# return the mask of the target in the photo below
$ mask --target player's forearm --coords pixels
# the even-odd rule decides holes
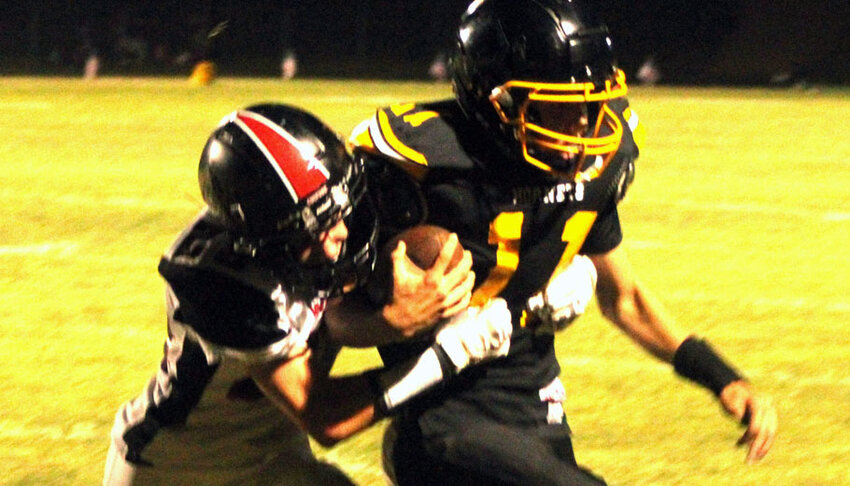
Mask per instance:
[[[596,290],[597,301],[604,316],[615,324],[641,346],[659,359],[670,362],[676,350],[686,336],[676,328],[671,318],[667,317],[663,308],[636,279],[627,255],[620,245],[607,253],[598,255],[590,255],[598,274],[598,280]]]
[[[606,314],[635,341],[655,356],[674,365],[676,372],[680,375],[704,386],[719,395],[726,385],[742,378],[739,374],[703,340],[678,330],[670,319],[663,314],[663,308],[640,285],[635,285],[632,292],[620,298],[616,305],[609,304]]]
[[[333,340],[345,346],[352,347],[370,347],[398,341],[404,338],[404,334],[389,323],[384,315],[384,308],[372,306],[365,302],[352,298],[329,306],[325,314],[324,321]]]
[[[382,417],[393,414],[400,406],[460,371],[436,342],[418,357],[407,364],[394,367],[370,370],[358,375],[328,378],[313,386],[302,415],[302,422],[310,434],[323,445],[329,446],[366,428]]]
[[[380,417],[375,413],[376,394],[370,378],[365,374],[340,377],[331,377],[313,387],[301,415],[303,426],[312,437],[323,446],[328,447],[355,434],[372,425]]]
[[[504,299],[495,299],[482,308],[472,309],[445,322],[436,333],[434,343],[416,358],[405,365],[400,365],[394,368],[371,370],[357,376],[328,378],[316,381],[310,388],[311,392],[304,413],[304,421],[312,435],[324,443],[331,444],[363,429],[379,418],[392,413],[410,400],[471,365],[486,360],[505,356],[509,351],[512,331],[511,316]],[[340,404],[335,408],[328,408],[328,404]]]
[[[330,377],[329,373],[335,354],[333,349],[328,353],[315,353],[313,349],[309,349],[300,355],[284,360],[248,366],[249,373],[264,393],[276,406],[322,445],[329,446],[371,425],[375,421],[374,410],[375,394],[372,389],[371,382],[364,376]]]
[[[661,304],[639,285],[635,284],[629,291],[616,296],[599,295],[600,308],[605,316],[614,323],[637,343],[653,355],[666,362],[671,362],[676,351],[687,336],[677,328],[671,318],[667,316]]]

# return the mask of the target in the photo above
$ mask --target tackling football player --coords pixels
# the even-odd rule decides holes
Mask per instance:
[[[769,399],[762,396],[703,339],[680,330],[634,276],[623,246],[617,206],[633,180],[643,129],[628,102],[626,78],[615,64],[608,30],[581,0],[477,0],[471,4],[461,21],[451,62],[455,99],[424,103],[402,103],[383,108],[355,129],[351,139],[356,155],[364,159],[385,235],[422,221],[455,231],[465,249],[472,250],[477,281],[472,306],[496,297],[506,300],[515,325],[508,357],[465,370],[458,378],[408,404],[387,429],[384,447],[385,469],[398,485],[604,484],[603,480],[577,466],[561,403],[564,392],[554,346],[554,333],[587,304],[579,283],[563,273],[599,274],[595,292],[603,315],[654,356],[672,364],[677,373],[710,389],[732,417],[747,424],[741,443],[748,444],[747,461],[758,461],[770,450],[777,425],[777,414]],[[386,364],[399,362],[427,347],[428,343],[405,342],[380,348]]]
[[[356,285],[371,270],[376,221],[365,192],[363,168],[351,158],[339,136],[311,114],[287,105],[261,104],[228,115],[208,139],[199,163],[199,181],[206,207],[181,234],[160,261],[159,271],[166,281],[168,336],[159,370],[139,396],[121,406],[115,418],[103,481],[105,485],[153,484],[184,485],[214,484],[311,485],[353,484],[343,473],[313,457],[304,429],[326,446],[361,430],[410,397],[471,364],[507,353],[511,330],[510,317],[503,300],[473,313],[465,310],[472,284],[471,259],[467,254],[451,271],[446,268],[458,242],[451,238],[431,268],[414,273],[399,251],[393,255],[395,283],[392,300],[381,311],[393,329],[371,329],[372,324],[386,325],[382,319],[363,323],[358,332],[382,342],[403,337],[411,326],[419,328],[440,322],[431,346],[405,366],[392,370],[372,370],[352,376],[328,377],[340,344],[330,340],[322,318],[326,307],[335,305],[342,285]]]

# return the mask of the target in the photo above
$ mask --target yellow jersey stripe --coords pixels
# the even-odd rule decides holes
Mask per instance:
[[[386,142],[391,148],[410,160],[424,166],[428,165],[427,161],[424,155],[403,144],[395,135],[389,123],[389,119],[386,113],[381,109],[377,114],[381,134]]]

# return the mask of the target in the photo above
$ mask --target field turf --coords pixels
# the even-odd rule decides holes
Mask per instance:
[[[734,448],[741,428],[724,416],[711,394],[677,378],[667,365],[655,362],[592,310],[556,339],[568,396],[566,407],[579,460],[615,485],[844,485],[850,481],[850,261],[850,91],[844,89],[801,90],[634,88],[629,96],[648,133],[634,184],[621,208],[626,247],[639,275],[682,325],[710,338],[758,387],[774,396],[780,413],[780,432],[772,451],[760,465],[744,466],[745,450]],[[378,106],[397,101],[433,99],[451,94],[448,85],[410,82],[222,79],[207,88],[191,88],[184,79],[80,79],[0,78],[0,377],[6,391],[0,397],[0,485],[98,485],[114,413],[120,403],[139,392],[159,362],[165,326],[162,282],[155,271],[160,254],[202,205],[196,182],[197,159],[208,133],[225,113],[250,103],[273,100],[303,105],[345,133]],[[378,426],[330,450],[316,449],[364,485],[381,485]],[[345,351],[336,369],[343,373],[378,363],[373,350]]]

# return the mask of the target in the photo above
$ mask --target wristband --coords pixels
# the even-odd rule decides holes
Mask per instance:
[[[395,411],[402,405],[419,394],[431,388],[439,382],[455,373],[454,366],[440,345],[434,344],[424,352],[409,367],[373,370],[366,373],[369,383],[376,398],[375,405],[377,411],[383,416],[389,415]]]
[[[704,340],[691,336],[684,340],[673,356],[673,363],[675,371],[681,376],[697,383],[711,390],[718,397],[725,386],[734,381],[742,379],[740,375],[714,351],[712,347]]]

